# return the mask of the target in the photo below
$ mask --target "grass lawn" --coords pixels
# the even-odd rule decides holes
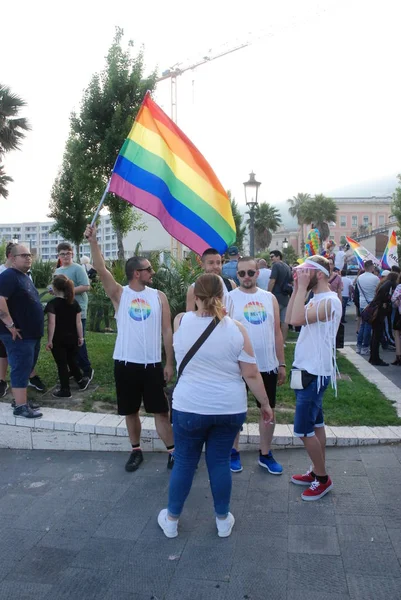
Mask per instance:
[[[370,426],[401,425],[401,420],[397,416],[395,408],[374,385],[367,381],[347,359],[338,355],[338,366],[341,374],[350,376],[352,381],[338,380],[338,397],[336,398],[330,386],[326,393],[324,401],[325,411],[325,422],[329,425],[365,425]],[[95,371],[94,383],[99,387],[91,393],[85,392],[85,400],[81,410],[91,410],[95,401],[102,411],[112,410],[116,407],[112,355],[115,339],[115,334],[108,334],[87,332],[86,337],[88,353]],[[277,423],[292,423],[295,406],[295,395],[287,383],[278,389],[276,419]],[[51,354],[45,351],[45,343],[46,337],[44,337],[37,367],[38,372],[48,387],[55,385],[57,378],[57,370]],[[259,413],[253,397],[250,393],[249,399],[248,422],[257,422]],[[286,353],[286,361],[288,373],[292,362],[295,344],[287,344]]]

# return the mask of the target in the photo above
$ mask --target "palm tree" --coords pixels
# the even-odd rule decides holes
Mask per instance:
[[[243,222],[243,216],[240,211],[237,203],[235,199],[236,198],[232,198],[230,189],[229,191],[228,189],[227,194],[230,201],[231,208],[236,228],[236,237],[235,244],[238,248],[240,252],[243,251],[243,247],[244,239],[246,232],[246,226]]]
[[[254,231],[255,229],[255,244],[257,252],[267,249],[270,245],[272,238],[272,232],[276,231],[282,222],[280,213],[278,209],[268,203],[264,202],[255,207]],[[249,218],[247,223],[249,226]]]
[[[30,129],[27,119],[18,117],[20,109],[26,105],[25,101],[11,92],[10,88],[4,85],[0,84],[0,158],[7,152],[19,148],[21,141],[25,136],[25,132]],[[12,182],[12,178],[5,174],[4,167],[0,164],[0,196],[5,198],[9,195],[6,187],[8,183]]]
[[[4,168],[1,164],[0,167],[0,197],[8,198],[7,197],[9,193],[7,189],[7,184],[13,181],[13,179],[5,174]]]
[[[302,209],[305,203],[309,201],[311,197],[308,193],[299,193],[286,201],[290,204],[290,208],[288,210],[291,216],[297,219],[297,223],[301,230],[301,253],[303,253],[305,244],[304,239],[304,233],[303,229],[304,221],[303,216]]]
[[[331,222],[336,222],[338,209],[334,200],[330,198],[326,197],[322,194],[318,194],[313,198],[305,202],[302,209],[302,217],[305,223],[313,223],[320,233],[322,243],[329,237],[330,231],[328,223]]]

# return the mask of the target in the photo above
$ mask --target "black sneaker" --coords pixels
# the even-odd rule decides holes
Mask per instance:
[[[0,380],[0,398],[4,397],[6,394],[8,389],[8,385],[6,381],[2,380]]]
[[[143,454],[141,450],[133,450],[131,453],[129,458],[125,466],[125,470],[129,472],[132,472],[137,470],[142,462],[143,462]]]
[[[32,410],[36,410],[40,408],[40,405],[31,400],[28,400],[27,404]],[[12,408],[14,408],[16,407],[16,403],[14,398],[11,403]]]
[[[90,381],[89,377],[83,377],[78,383],[79,389],[82,391],[86,390],[88,387],[90,383]]]
[[[167,469],[169,470],[173,469],[175,457],[174,456],[174,452],[169,452],[168,460],[167,465]]]
[[[28,418],[39,418],[43,416],[41,412],[33,410],[26,404],[22,405],[20,405],[15,408],[13,412],[14,416],[16,416]]]
[[[68,390],[56,389],[58,390],[56,390],[52,392],[52,396],[56,398],[72,398],[71,392]]]
[[[92,367],[88,372],[84,372],[84,377],[86,377],[90,380],[88,381],[91,382],[94,376],[95,371],[94,370]]]
[[[28,387],[32,387],[36,389],[37,391],[44,392],[46,391],[46,387],[39,377],[39,376],[36,375],[29,379]]]

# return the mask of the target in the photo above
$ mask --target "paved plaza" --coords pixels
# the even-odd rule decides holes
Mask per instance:
[[[165,453],[146,453],[143,465],[135,474],[124,471],[125,455],[119,452],[87,452],[0,450],[0,596],[1,600],[281,600],[400,600],[401,593],[401,445],[375,446],[328,449],[328,470],[334,481],[333,491],[318,502],[306,503],[299,498],[303,488],[289,483],[290,474],[304,470],[308,465],[303,449],[276,451],[276,457],[284,466],[284,476],[275,477],[258,467],[256,452],[243,453],[244,472],[234,476],[231,509],[237,520],[230,539],[217,538],[205,463],[202,459],[179,525],[179,538],[166,539],[156,523],[157,512],[166,505],[169,476]]]

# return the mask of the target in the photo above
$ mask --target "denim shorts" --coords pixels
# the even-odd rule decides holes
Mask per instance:
[[[315,428],[324,426],[322,403],[324,393],[330,381],[330,377],[325,377],[321,383],[319,391],[318,390],[318,379],[317,377],[304,389],[298,390],[294,390],[296,395],[296,407],[294,423],[294,435],[298,437],[311,437],[315,435]]]
[[[0,338],[6,348],[7,356],[11,371],[11,388],[25,388],[28,386],[29,376],[36,364],[40,349],[40,339],[17,339],[15,342],[10,335],[1,335]]]

